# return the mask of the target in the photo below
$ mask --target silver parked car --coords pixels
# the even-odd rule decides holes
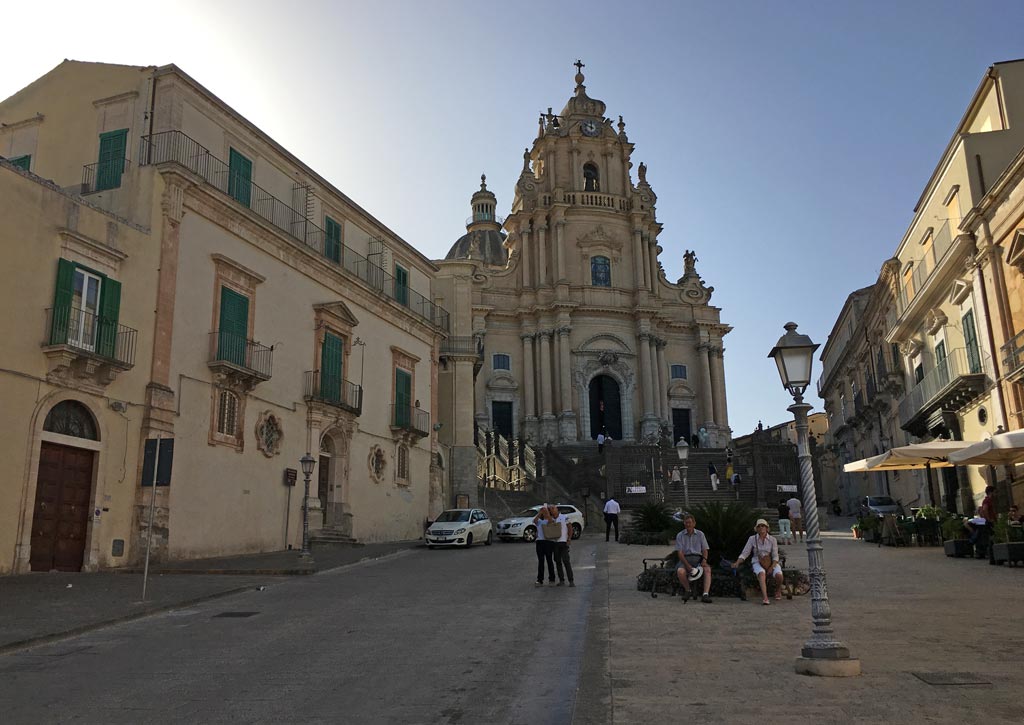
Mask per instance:
[[[888,514],[897,514],[899,510],[899,505],[891,498],[887,496],[866,496],[861,498],[860,507],[860,515],[864,517],[873,516],[882,516]]]

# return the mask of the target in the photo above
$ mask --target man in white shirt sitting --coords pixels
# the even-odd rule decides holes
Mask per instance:
[[[619,538],[618,523],[618,519],[621,508],[617,501],[613,498],[609,498],[606,502],[603,511],[606,524],[606,542],[609,541],[610,533],[613,526],[615,530],[615,541],[618,542]]]

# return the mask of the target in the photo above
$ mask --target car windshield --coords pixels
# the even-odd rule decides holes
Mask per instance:
[[[889,497],[885,496],[879,497],[869,497],[868,502],[868,506],[896,506],[895,502]]]
[[[469,521],[470,511],[464,510],[449,510],[443,512],[437,517],[436,522],[464,522]]]
[[[527,517],[532,518],[536,516],[539,509],[539,507],[527,509],[517,514],[517,517]]]

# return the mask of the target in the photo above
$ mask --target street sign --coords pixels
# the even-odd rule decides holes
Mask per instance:
[[[777,485],[777,492],[794,492],[794,493],[798,491],[798,485]]]
[[[643,494],[647,492],[647,487],[643,485],[637,486],[628,486],[625,491],[629,494]]]
[[[284,486],[295,486],[297,481],[297,469],[291,468],[286,468],[284,471]]]

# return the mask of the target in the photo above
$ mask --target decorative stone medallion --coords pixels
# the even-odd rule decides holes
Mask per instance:
[[[268,458],[279,454],[284,435],[280,418],[268,410],[261,413],[255,427],[256,440],[258,449]]]
[[[370,475],[375,482],[379,483],[383,481],[387,464],[387,459],[384,451],[379,445],[374,445],[371,449],[368,458],[368,467]]]

